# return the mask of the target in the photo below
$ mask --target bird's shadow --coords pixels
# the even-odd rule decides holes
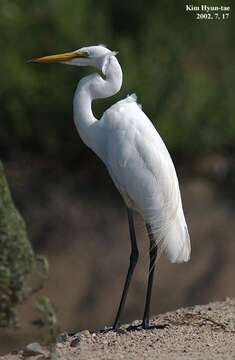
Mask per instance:
[[[165,324],[153,325],[151,325],[145,329],[142,326],[142,324],[134,325],[129,325],[129,326],[124,328],[122,327],[121,327],[117,329],[113,329],[113,327],[106,327],[105,329],[97,330],[99,331],[94,331],[94,333],[103,334],[110,332],[113,332],[117,334],[125,334],[129,332],[138,331],[158,330],[162,330],[170,326],[169,322]],[[73,331],[68,333],[69,336],[73,336],[79,334],[79,331]]]
[[[116,330],[111,327],[104,329],[103,329],[98,332],[102,334],[105,333],[110,332],[114,332],[118,334],[126,334],[127,332],[138,331],[143,331],[154,330],[154,329],[158,330],[162,330],[170,326],[167,322],[166,324],[152,325],[145,329],[142,326],[142,324],[136,325],[130,325],[126,328],[120,328],[116,329]]]
[[[143,328],[141,324],[139,325],[131,325],[127,327],[126,331],[140,331],[144,330],[146,331],[155,329],[157,330],[161,330],[166,328],[170,326],[169,324],[150,325],[146,328]]]

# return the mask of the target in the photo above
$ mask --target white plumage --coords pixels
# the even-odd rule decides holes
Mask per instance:
[[[156,243],[160,245],[159,256],[163,249],[172,262],[177,262],[188,261],[190,256],[190,241],[186,223],[184,217],[178,181],[173,163],[165,145],[160,136],[146,115],[136,103],[136,97],[132,95],[118,102],[105,112],[98,124],[102,133],[105,133],[106,138],[105,153],[101,155],[102,160],[104,161],[115,184],[122,195],[127,205],[141,213],[146,223],[151,225]]]
[[[144,217],[150,240],[150,270],[143,322],[143,327],[147,328],[149,324],[149,308],[154,268],[156,260],[164,250],[171,262],[179,262],[188,261],[190,257],[190,240],[184,216],[177,175],[171,158],[165,145],[156,129],[137,103],[136,95],[132,95],[118,102],[105,111],[100,120],[95,118],[92,111],[92,99],[103,98],[114,95],[120,90],[122,83],[122,71],[114,52],[101,45],[82,48],[76,51],[59,55],[48,56],[32,60],[34,62],[44,63],[59,62],[80,66],[92,66],[98,68],[103,76],[96,73],[90,75],[80,80],[74,98],[74,120],[80,136],[87,146],[91,148],[104,162],[115,184],[122,196],[128,208],[128,216],[132,249],[129,268],[118,313],[114,325],[115,330],[118,325],[119,317],[124,305],[131,277],[138,258],[138,252],[131,209],[138,211]]]

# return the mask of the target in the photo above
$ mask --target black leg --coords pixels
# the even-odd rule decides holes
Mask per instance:
[[[128,208],[127,209],[128,219],[130,236],[131,244],[131,249],[130,262],[127,275],[126,278],[122,295],[120,303],[116,317],[113,327],[114,330],[117,330],[119,325],[119,320],[125,304],[128,291],[132,276],[136,265],[138,260],[139,254],[136,239],[132,210]]]
[[[150,259],[149,270],[148,282],[146,299],[145,304],[144,314],[143,318],[142,327],[145,329],[149,328],[149,319],[150,305],[152,289],[153,278],[154,276],[155,265],[157,254],[157,250],[158,250],[154,240],[150,225],[146,223],[146,226],[150,242],[149,255]]]

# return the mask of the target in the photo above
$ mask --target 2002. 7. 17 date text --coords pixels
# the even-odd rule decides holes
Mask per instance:
[[[196,13],[196,19],[199,20],[228,20],[229,18],[229,13],[212,13],[214,14],[208,13]]]

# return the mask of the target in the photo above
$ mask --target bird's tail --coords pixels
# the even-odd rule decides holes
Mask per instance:
[[[154,239],[154,244],[157,248],[157,257],[156,261],[158,261],[162,253],[165,253],[166,255],[172,263],[176,263],[187,262],[190,258],[191,251],[190,238],[188,230],[183,211],[180,193],[178,193],[178,196],[172,205],[172,201],[166,201],[161,208],[156,209],[155,204],[151,207],[148,206],[145,210],[145,223],[150,225],[151,232]]]
[[[156,261],[158,261],[163,252],[167,256],[172,263],[177,263],[186,262],[190,259],[191,249],[190,238],[186,223],[183,214],[180,217],[178,213],[176,217],[169,225],[169,223],[159,231],[160,229],[155,226],[154,222],[151,223],[151,227],[153,236],[155,240],[154,246],[158,248]]]
[[[163,241],[163,246],[164,252],[172,263],[176,263],[187,262],[190,258],[191,250],[190,239],[186,223],[181,223],[176,219],[171,225],[166,236],[165,237]]]

